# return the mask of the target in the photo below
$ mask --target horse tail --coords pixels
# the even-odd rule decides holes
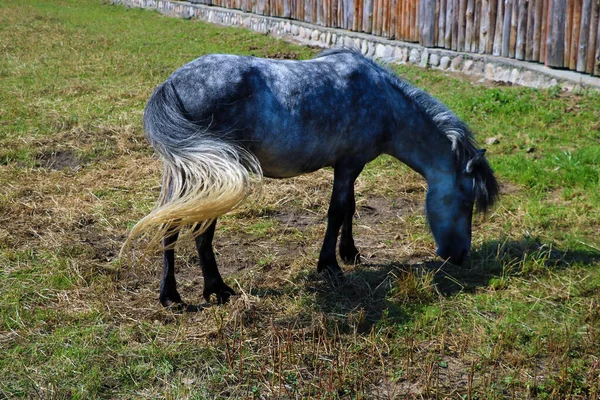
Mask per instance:
[[[210,122],[199,122],[188,119],[180,99],[171,82],[167,81],[155,90],[145,109],[143,123],[146,136],[164,163],[163,181],[156,207],[133,227],[121,250],[121,255],[134,238],[147,234],[151,237],[148,245],[150,249],[158,248],[164,236],[185,226],[193,226],[194,235],[198,235],[205,231],[216,218],[230,211],[248,196],[252,188],[252,183],[262,181],[262,172],[258,158],[240,146],[226,141],[210,130]]]

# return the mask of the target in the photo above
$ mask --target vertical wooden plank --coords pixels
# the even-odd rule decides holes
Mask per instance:
[[[380,19],[379,24],[380,22],[380,27],[381,31],[380,35],[385,37],[387,34],[386,28],[387,20],[386,22],[387,13],[389,9],[389,0],[381,0],[380,7],[381,8],[379,13]]]
[[[490,18],[490,13],[489,13],[491,5],[489,0],[482,0],[482,6],[480,26],[480,30],[479,34],[480,36],[479,40],[480,48],[480,53],[484,53],[488,45],[488,41],[491,23]]]
[[[533,60],[533,47],[534,25],[535,4],[535,0],[527,0],[529,1],[527,13],[527,24],[526,41],[525,58],[528,62]]]
[[[421,10],[420,15],[420,36],[419,40],[420,44],[426,47],[434,47],[435,43],[434,41],[435,25],[435,6],[436,0],[421,0],[420,7]]]
[[[323,25],[322,16],[322,4],[323,0],[314,0],[313,9],[313,20],[316,25]]]
[[[471,48],[471,52],[475,53],[480,52],[479,48],[480,44],[479,42],[480,36],[480,27],[482,15],[482,0],[475,0],[475,5],[473,23],[473,28]]]
[[[395,19],[394,28],[394,36],[396,40],[401,40],[402,18],[401,10],[402,6],[402,0],[396,0],[395,3],[393,13],[394,11],[394,21]]]
[[[390,0],[379,0],[379,6],[377,12],[377,22],[378,26],[377,28],[379,33],[377,34],[380,36],[385,36],[383,31],[385,23],[385,11],[387,8],[386,3]]]
[[[533,28],[533,40],[532,61],[540,61],[541,36],[542,18],[542,14],[543,2],[546,0],[535,0],[535,6]]]
[[[399,0],[397,1],[396,22],[396,39],[399,40],[403,40],[404,18],[404,0]]]
[[[454,4],[454,0],[447,0],[446,5],[445,27],[444,40],[444,47],[448,49],[452,48],[452,40],[453,18],[454,11],[453,8]]]
[[[496,23],[494,37],[494,41],[493,45],[492,54],[497,56],[501,55],[502,51],[502,40],[504,21],[504,12],[505,0],[497,0],[497,8]]]
[[[415,29],[416,27],[414,34],[413,41],[418,42],[419,40],[419,29],[418,29],[420,22],[420,4],[421,0],[417,0],[416,4],[415,5]]]
[[[457,50],[458,46],[458,32],[459,20],[458,16],[459,10],[459,0],[452,0],[453,2],[453,11],[451,23],[452,23],[451,45],[451,49],[453,50]]]
[[[563,67],[564,63],[564,39],[565,17],[566,5],[564,0],[550,0],[548,10],[548,19],[549,23],[548,28],[548,34],[546,44],[546,65],[552,67]]]
[[[393,13],[391,22],[393,27],[393,31],[394,37],[395,40],[399,40],[400,36],[399,35],[399,28],[401,23],[401,19],[399,15],[399,12],[401,0],[394,0],[393,3],[393,7],[391,11]]]
[[[379,11],[380,9],[380,0],[373,0],[372,20],[371,33],[377,35],[379,34],[378,31]]]
[[[405,20],[405,0],[398,0],[397,9],[397,15],[396,17],[397,21],[396,34],[396,39],[401,40],[405,39],[404,38]]]
[[[360,3],[359,10],[359,20],[358,24],[359,26],[358,31],[364,31],[363,22],[364,24],[364,14],[366,7],[365,5],[366,1],[367,0],[360,0],[359,5]]]
[[[581,13],[582,9],[582,0],[575,0],[573,11],[573,15],[571,27],[571,31],[564,34],[571,34],[570,43],[569,56],[568,61],[564,66],[570,69],[575,70],[577,65],[577,58],[579,41],[579,37],[582,15]]]
[[[572,34],[573,14],[575,2],[581,0],[564,0],[567,2],[566,7],[565,24],[564,47],[564,65],[569,66],[571,44]]]
[[[416,0],[409,0],[409,26],[408,39],[409,41],[413,41],[414,35],[415,37],[416,25]]]
[[[411,42],[415,31],[414,23],[415,23],[413,8],[414,5],[416,0],[408,0],[408,24],[407,29],[408,27],[407,33],[408,37],[405,39]]]
[[[515,58],[519,60],[525,60],[526,36],[527,28],[528,0],[519,0],[518,5],[517,30],[516,45],[515,54]]]
[[[592,0],[592,4],[590,24],[588,44],[588,48],[585,73],[592,73],[594,68],[595,51],[596,47],[597,33],[597,28],[599,24],[599,4],[598,0]]]
[[[547,41],[549,21],[548,19],[550,3],[551,0],[542,0],[542,16],[540,24],[541,24],[540,35],[540,56],[539,61],[545,64],[546,63],[547,49]]]
[[[466,17],[466,12],[467,0],[459,0],[458,17],[458,27],[457,50],[460,51],[464,51],[465,43],[465,39]]]
[[[512,14],[513,0],[505,0],[504,13],[504,17],[502,33],[502,47],[501,56],[505,57],[509,57],[510,51],[510,34],[511,30],[510,30]]]
[[[362,5],[360,0],[355,0],[354,3],[353,11],[352,16],[352,22],[351,29],[356,32],[360,31],[359,26],[359,21],[360,13],[359,9]]]
[[[421,19],[417,19],[417,29],[418,43],[421,44],[422,38],[423,20]],[[424,1],[420,1],[418,5],[419,9],[419,14],[423,13]]]
[[[435,10],[433,26],[434,26],[434,46],[437,46],[437,43],[439,35],[439,28],[437,23],[439,19],[440,10],[441,4],[440,5],[440,0],[436,1],[435,2]]]
[[[394,39],[396,38],[396,26],[397,22],[396,18],[397,12],[396,14],[398,4],[398,0],[390,0],[389,11],[389,38]]]
[[[315,6],[316,24],[322,26],[326,26],[325,22],[324,21],[323,4],[323,0],[316,0]]]
[[[512,11],[510,27],[509,53],[509,57],[513,58],[515,57],[516,43],[517,34],[518,16],[518,4],[520,0],[512,0]]]
[[[579,41],[576,67],[576,71],[581,72],[585,72],[587,61],[588,42],[591,18],[592,0],[583,0],[581,15],[581,22],[579,36]]]
[[[412,32],[412,25],[413,21],[412,12],[412,5],[414,1],[415,0],[406,0],[406,24],[405,39],[406,41],[410,41]]]
[[[371,33],[372,29],[373,9],[373,0],[364,0],[363,11],[363,15],[362,28],[363,32]]]
[[[413,28],[412,32],[411,41],[416,42],[420,41],[419,40],[419,25],[420,17],[419,19],[420,4],[420,0],[415,0],[413,4]]]
[[[445,47],[445,43],[446,21],[446,14],[447,10],[446,8],[447,0],[440,0],[439,5],[438,28],[437,47]]]
[[[381,21],[382,29],[382,36],[387,37],[388,37],[389,33],[389,16],[390,0],[382,0],[382,17]]]
[[[594,60],[593,75],[597,76],[600,75],[600,23],[597,29],[596,44],[595,55]],[[600,4],[599,6],[599,15],[600,13]]]
[[[492,54],[494,42],[496,25],[498,4],[498,0],[489,0],[489,9],[487,18],[489,22],[488,30],[487,35],[487,42],[485,48],[479,52],[483,52],[486,54]]]
[[[311,18],[311,9],[312,11],[311,2],[314,0],[303,0],[304,16],[303,20],[306,22],[310,22]]]
[[[373,34],[380,35],[381,35],[382,31],[382,4],[383,0],[375,0],[374,4],[373,23]]]
[[[474,14],[474,0],[466,0],[465,21],[465,28],[464,47],[465,51],[471,51],[471,45],[473,32]]]
[[[400,40],[400,29],[401,23],[399,15],[400,10],[401,2],[400,0],[394,0],[393,8],[391,12],[393,13],[392,17],[392,21],[393,29],[394,39],[399,40]]]

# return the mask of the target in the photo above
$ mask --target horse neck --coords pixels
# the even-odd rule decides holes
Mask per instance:
[[[390,154],[423,176],[427,181],[429,186],[442,182],[446,182],[455,175],[455,159],[450,140],[431,122],[423,118],[417,113],[416,117],[412,114],[402,122],[392,135],[391,148]]]

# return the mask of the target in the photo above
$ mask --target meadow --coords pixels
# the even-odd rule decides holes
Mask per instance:
[[[166,17],[154,12],[115,6],[100,0],[2,0],[0,12],[0,398],[132,398],[203,399],[223,398],[590,399],[600,398],[600,95],[596,92],[566,93],[557,88],[539,90],[484,82],[469,77],[406,66],[389,66],[399,74],[442,100],[474,129],[501,183],[501,201],[489,214],[474,218],[472,257],[463,267],[451,266],[438,259],[422,208],[427,186],[419,175],[387,156],[371,163],[357,180],[356,243],[363,256],[361,264],[344,266],[347,281],[333,289],[315,270],[324,230],[333,174],[330,169],[288,180],[266,180],[262,193],[219,221],[214,245],[223,279],[239,293],[228,304],[204,303],[198,258],[190,240],[178,243],[177,274],[181,296],[204,309],[194,314],[162,309],[158,301],[161,254],[144,254],[142,242],[121,262],[117,255],[129,229],[152,208],[160,190],[161,164],[145,140],[141,125],[142,108],[155,87],[179,66],[205,53],[221,52],[290,59],[308,59],[320,51],[247,31]]]

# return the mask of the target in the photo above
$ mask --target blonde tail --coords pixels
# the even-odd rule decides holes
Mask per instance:
[[[193,226],[195,235],[201,234],[218,217],[232,210],[249,195],[253,182],[261,182],[262,172],[259,162],[255,156],[241,147],[217,138],[209,132],[207,128],[187,120],[180,110],[174,88],[167,82],[158,88],[147,105],[144,117],[144,127],[148,138],[161,157],[164,163],[164,170],[162,188],[156,207],[133,227],[121,250],[121,257],[133,239],[143,235],[149,235],[148,250],[161,246],[161,241],[169,232],[176,231],[185,226]]]

